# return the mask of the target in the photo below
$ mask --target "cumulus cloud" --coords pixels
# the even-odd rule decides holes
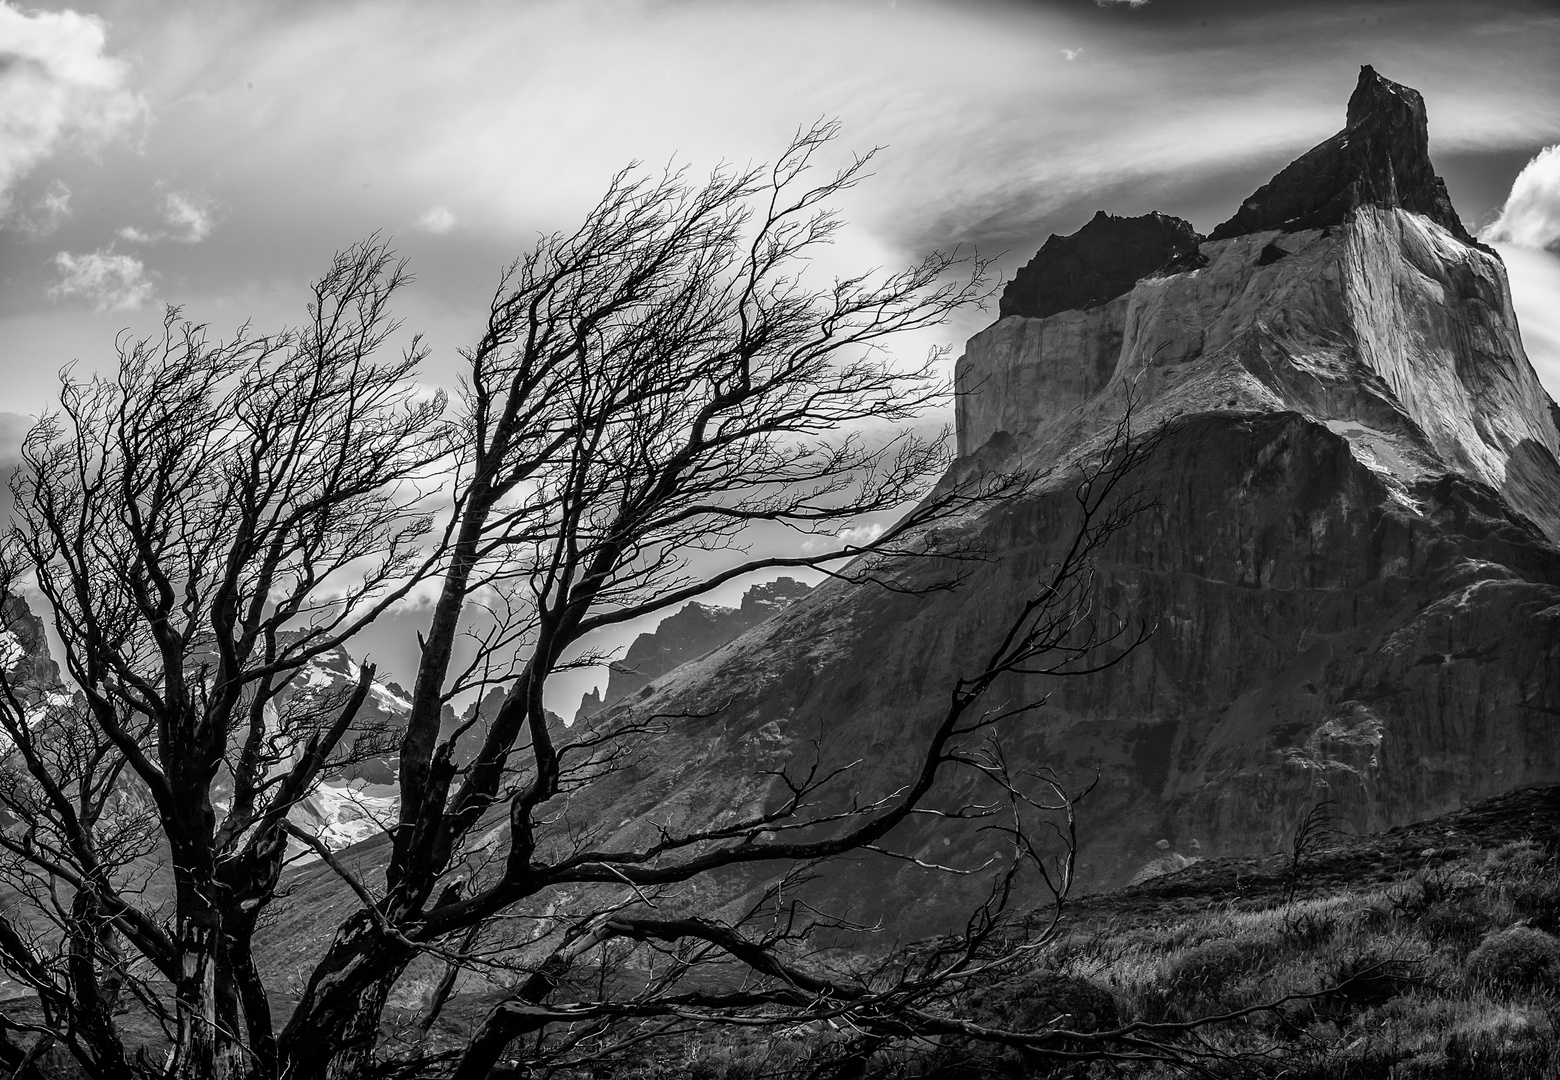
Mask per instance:
[[[1543,149],[1516,177],[1509,195],[1497,219],[1483,231],[1482,238],[1489,242],[1503,242],[1531,248],[1560,250],[1560,144]]]
[[[88,300],[98,312],[129,310],[142,306],[152,298],[155,288],[148,278],[144,264],[134,256],[112,252],[111,248],[99,250],[80,255],[60,251],[55,257],[55,265],[60,277],[49,293],[56,298],[80,298]]]
[[[1084,49],[1080,47],[1075,49],[1071,48],[1064,48],[1060,51],[1066,60],[1072,61],[1084,53]]]
[[[417,227],[425,231],[438,235],[442,235],[451,231],[458,221],[452,211],[442,205],[436,205],[429,208],[416,222]]]
[[[1550,396],[1560,400],[1560,253],[1502,243],[1498,248],[1507,266],[1512,296],[1526,353]]]
[[[89,145],[124,134],[142,115],[145,107],[139,96],[128,89],[129,71],[127,64],[105,54],[106,33],[100,20],[68,10],[56,12],[26,11],[0,1],[0,214],[8,211],[15,183],[66,142],[79,139]]]

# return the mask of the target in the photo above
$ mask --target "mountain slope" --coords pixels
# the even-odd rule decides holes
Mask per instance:
[[[661,621],[653,632],[638,634],[621,659],[609,664],[609,679],[604,691],[592,690],[584,695],[574,720],[579,721],[643,689],[660,676],[732,640],[772,616],[809,592],[810,587],[787,576],[751,587],[744,594],[738,607],[734,608],[691,602]]]
[[[625,844],[654,823],[733,814],[779,795],[768,769],[808,759],[817,740],[827,765],[859,761],[837,796],[880,797],[903,783],[917,742],[958,677],[972,670],[1069,534],[1073,501],[1067,465],[1100,446],[1132,393],[1139,427],[1173,422],[1161,448],[1137,479],[1158,501],[1102,553],[1103,598],[1159,627],[1150,642],[1110,673],[1076,681],[1016,680],[1000,689],[1004,700],[1050,700],[1007,738],[1015,766],[1050,766],[1077,785],[1102,777],[1083,810],[1082,883],[1096,887],[1130,880],[1168,849],[1185,857],[1270,851],[1316,799],[1335,798],[1348,828],[1371,832],[1526,784],[1560,780],[1560,436],[1554,408],[1525,359],[1499,257],[1471,243],[1434,195],[1418,95],[1364,70],[1339,147],[1363,139],[1361,152],[1318,156],[1306,168],[1327,179],[1327,220],[1291,213],[1297,172],[1286,169],[1190,260],[1181,253],[1121,295],[1038,318],[1013,313],[974,338],[958,367],[960,472],[1017,462],[1043,474],[1036,491],[941,527],[998,554],[954,593],[916,597],[832,582],[737,641],[676,671],[615,715],[699,715],[659,739],[620,784],[582,796],[579,807]],[[818,885],[828,903],[865,905],[906,931],[938,930],[963,907],[969,890],[903,862],[870,861]],[[894,839],[912,854],[976,861],[983,841],[955,826],[920,823]],[[931,581],[938,567],[908,566],[900,582]],[[950,787],[946,800],[980,792]]]

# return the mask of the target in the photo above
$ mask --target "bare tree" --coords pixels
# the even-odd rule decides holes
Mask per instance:
[[[768,170],[719,171],[698,187],[676,174],[653,180],[625,171],[575,233],[548,237],[504,274],[482,339],[466,354],[470,373],[459,402],[460,449],[448,561],[426,633],[400,760],[400,808],[382,894],[339,932],[281,1037],[298,1076],[349,1075],[368,1059],[389,989],[420,950],[451,939],[539,893],[571,882],[670,884],[746,858],[792,858],[783,844],[764,851],[736,833],[671,838],[655,851],[577,854],[555,865],[542,858],[547,802],[598,775],[624,733],[560,732],[549,724],[542,698],[547,679],[590,634],[689,599],[765,566],[825,565],[849,554],[924,552],[926,524],[990,493],[991,484],[953,485],[918,505],[870,544],[782,557],[743,557],[742,534],[758,521],[827,536],[861,514],[901,508],[947,465],[946,443],[902,436],[882,447],[826,434],[863,421],[900,422],[914,417],[940,394],[929,363],[898,370],[877,348],[889,335],[934,325],[984,293],[984,269],[937,253],[896,274],[846,276],[819,290],[805,286],[799,272],[839,226],[825,201],[858,182],[868,159],[814,181],[812,160],[835,133],[828,123],[803,132]],[[510,685],[503,706],[487,728],[440,735],[440,711],[455,695],[498,681]],[[467,874],[462,847],[474,828],[502,808],[508,848],[481,879]],[[703,573],[688,557],[694,552],[730,552],[725,568]],[[477,636],[470,663],[454,663],[462,633]],[[496,611],[473,600],[493,593],[522,600]],[[730,840],[719,849],[692,854],[712,840]]]
[[[220,343],[171,312],[161,339],[122,343],[114,375],[65,381],[60,408],[28,437],[5,568],[8,591],[33,573],[63,645],[70,689],[0,682],[0,722],[13,746],[0,802],[34,827],[0,831],[3,871],[33,917],[0,922],[0,965],[38,993],[44,1024],[94,1076],[351,1078],[375,1069],[387,997],[410,964],[426,955],[469,967],[485,929],[567,887],[598,897],[589,910],[553,926],[550,953],[518,971],[519,987],[450,1070],[483,1077],[521,1034],[547,1034],[553,1057],[598,1054],[682,1024],[846,1016],[874,1038],[949,1028],[936,1003],[989,965],[1019,873],[1039,872],[1060,911],[1071,881],[1071,794],[1058,778],[1014,778],[990,735],[1030,711],[982,706],[990,687],[1011,673],[1079,674],[1115,662],[1144,631],[1101,610],[1095,597],[1091,556],[1140,506],[1129,479],[1148,448],[1123,427],[1076,479],[1081,518],[1055,568],[978,671],[955,685],[906,785],[885,795],[852,795],[849,769],[784,774],[782,797],[738,821],[692,823],[639,845],[566,836],[548,804],[609,777],[658,726],[652,721],[552,724],[542,702],[552,675],[591,656],[591,636],[767,567],[818,566],[845,578],[900,588],[897,559],[936,558],[952,582],[973,552],[947,547],[930,525],[1024,483],[1004,475],[931,483],[949,464],[945,439],[866,440],[853,425],[909,421],[940,396],[932,360],[902,368],[880,350],[889,336],[934,325],[985,293],[984,266],[936,253],[901,271],[805,284],[802,269],[839,228],[828,201],[861,179],[868,157],[817,179],[814,159],[836,132],[828,123],[802,132],[770,168],[718,171],[703,183],[625,170],[575,232],[548,236],[504,273],[452,409],[411,382],[420,346],[387,363],[375,359],[394,329],[387,306],[406,275],[377,240],[350,249],[319,284],[302,330]],[[993,818],[1010,857],[963,938],[917,966],[854,979],[810,968],[793,954],[814,930],[761,904],[739,925],[661,915],[638,902],[661,890],[739,867],[826,873],[825,859],[884,846],[950,768],[971,768],[995,783],[998,802],[953,812]],[[368,665],[345,695],[311,694],[298,675],[424,583],[435,590],[399,750],[399,807],[382,880],[362,879],[287,813],[329,772],[376,748],[357,718],[374,676]],[[355,899],[279,1032],[254,947],[256,925],[276,896],[289,843],[320,857]],[[649,996],[568,995],[581,964],[602,967],[629,948],[669,956]],[[140,1061],[114,1020],[127,998],[166,1029],[166,1060]],[[830,540],[803,555],[750,556],[743,539],[760,522]],[[683,988],[688,970],[710,962],[732,965],[761,985],[714,995]],[[504,685],[504,703],[487,723],[445,724],[456,697]],[[890,510],[902,516],[868,543],[842,542],[843,524]],[[1036,815],[1064,821],[1059,863],[1033,842]]]
[[[23,443],[24,468],[13,481],[18,517],[4,551],[3,583],[8,594],[29,574],[47,601],[72,689],[17,686],[9,674],[0,678],[0,723],[13,750],[0,801],[29,828],[0,833],[7,870],[44,920],[57,923],[67,954],[53,963],[14,926],[5,928],[4,963],[61,1002],[64,1040],[95,1076],[129,1076],[132,1069],[111,1018],[119,995],[134,988],[172,1032],[168,1076],[207,1077],[235,1068],[275,1071],[275,1046],[267,1000],[251,951],[255,918],[274,894],[286,848],[285,815],[324,773],[352,752],[354,719],[374,672],[368,666],[345,701],[296,692],[295,677],[310,660],[350,639],[411,587],[430,566],[418,483],[447,448],[442,399],[419,397],[407,377],[419,360],[419,348],[385,364],[374,358],[393,329],[386,305],[406,276],[381,246],[370,243],[343,253],[315,289],[306,325],[279,335],[217,342],[170,310],[160,339],[120,342],[117,371],[87,379],[65,378],[58,411],[44,417]],[[159,896],[160,876],[172,878],[172,899]]]

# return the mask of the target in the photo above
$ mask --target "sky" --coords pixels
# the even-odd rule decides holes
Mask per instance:
[[[1423,92],[1428,105],[1432,155],[1465,222],[1496,243],[1506,260],[1528,351],[1552,395],[1560,396],[1560,255],[1560,135],[1560,4],[1528,0],[1325,3],[1318,0],[815,0],[668,0],[269,2],[115,0],[23,6],[0,3],[0,458],[48,403],[61,366],[110,363],[116,333],[150,334],[168,303],[223,334],[246,320],[274,329],[300,319],[305,288],[336,250],[379,230],[389,235],[418,276],[398,312],[433,348],[423,379],[448,386],[458,370],[458,348],[474,339],[500,267],[546,231],[570,225],[624,164],[745,164],[770,158],[797,128],[823,116],[842,121],[839,155],[881,146],[872,177],[840,202],[848,224],[832,257],[842,266],[898,266],[935,247],[972,246],[1010,276],[1052,232],[1072,232],[1100,208],[1116,213],[1172,212],[1207,232],[1288,160],[1338,130],[1361,63]],[[904,343],[907,352],[961,342],[993,317],[972,311],[937,333]],[[378,644],[391,671],[405,671],[413,653],[387,636]]]

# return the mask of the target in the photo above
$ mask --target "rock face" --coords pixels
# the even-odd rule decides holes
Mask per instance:
[[[1231,219],[1214,229],[1209,238],[1215,241],[1272,229],[1296,231],[1342,224],[1353,211],[1364,206],[1404,209],[1428,218],[1464,242],[1472,242],[1452,206],[1446,187],[1430,165],[1426,109],[1420,93],[1379,76],[1370,66],[1364,66],[1349,102],[1345,129],[1297,159],[1248,199]]]
[[[996,464],[1024,466],[1042,476],[1031,495],[974,511],[940,529],[1000,556],[975,568],[959,591],[923,596],[830,582],[747,634],[657,680],[649,693],[608,708],[597,723],[653,715],[691,716],[659,736],[616,786],[582,796],[581,807],[625,845],[644,840],[655,822],[719,822],[782,797],[773,769],[847,765],[836,798],[881,798],[906,782],[919,739],[1058,555],[1075,522],[1072,463],[1098,449],[1132,393],[1137,427],[1171,424],[1138,481],[1156,502],[1100,554],[1100,600],[1157,627],[1148,642],[1107,673],[1076,679],[1016,678],[992,692],[1002,702],[1047,700],[1045,707],[1007,731],[1003,748],[1014,769],[1047,767],[1077,786],[1101,778],[1080,812],[1082,886],[1124,884],[1151,863],[1275,850],[1316,800],[1335,798],[1345,827],[1366,832],[1430,816],[1527,783],[1560,781],[1560,445],[1557,412],[1525,358],[1500,258],[1468,241],[1428,162],[1420,95],[1364,71],[1343,133],[1282,172],[1179,267],[1153,263],[1118,296],[1080,288],[1071,308],[1035,318],[1018,308],[972,339],[957,368],[960,475]],[[817,902],[912,933],[950,930],[983,883],[931,873],[903,860],[864,859],[814,884]],[[987,841],[976,829],[926,818],[892,836],[890,845],[926,860],[978,863]],[[969,776],[951,776],[939,796],[946,804],[990,794]],[[924,562],[896,570],[906,588],[941,574]]]
[[[653,632],[638,635],[620,660],[612,663],[605,692],[594,690],[585,693],[575,717],[580,720],[643,689],[660,676],[736,638],[810,592],[811,587],[784,576],[772,582],[755,585],[745,593],[738,608],[690,603],[662,621]]]
[[[1202,237],[1184,220],[1156,212],[1133,218],[1114,217],[1102,211],[1075,233],[1068,236],[1051,235],[1030,263],[1020,269],[1005,289],[999,303],[1000,317],[1015,315],[1040,319],[1066,310],[1091,308],[1128,292],[1139,279],[1164,268],[1195,262]]]
[[[21,596],[6,596],[0,599],[0,663],[7,677],[24,697],[38,695],[44,689],[59,685],[59,667],[50,654],[44,624],[41,618],[33,612]]]

